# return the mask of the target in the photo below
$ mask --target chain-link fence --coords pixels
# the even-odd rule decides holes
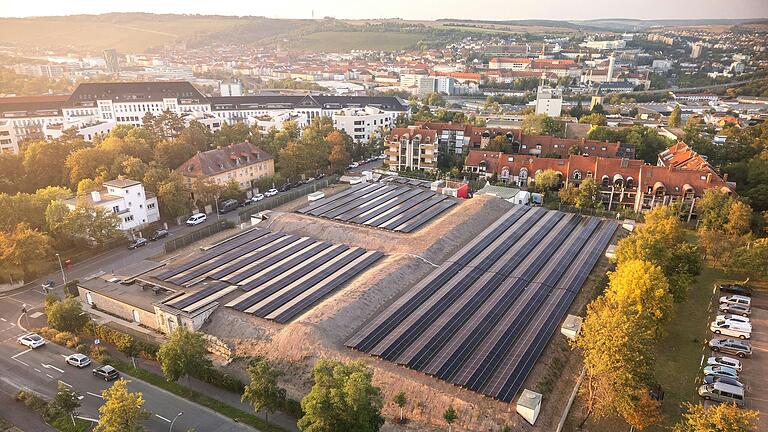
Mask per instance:
[[[168,240],[164,244],[165,253],[170,253],[197,241],[215,234],[229,228],[234,228],[235,224],[231,221],[227,220],[221,220],[202,227],[190,232]]]
[[[284,192],[280,192],[278,195],[266,198],[239,211],[239,217],[241,222],[249,222],[251,216],[262,211],[269,210],[278,207],[303,196],[327,187],[332,184],[338,182],[338,176],[335,175],[326,177]]]

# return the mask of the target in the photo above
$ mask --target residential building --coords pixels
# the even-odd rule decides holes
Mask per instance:
[[[14,154],[18,154],[19,150],[18,141],[13,125],[8,119],[0,119],[0,154],[4,154],[9,153]]]
[[[335,128],[342,130],[348,134],[355,142],[366,142],[378,131],[382,129],[390,129],[395,123],[400,113],[395,111],[387,111],[371,106],[367,106],[363,108],[347,108],[336,111],[332,115],[333,124]]]
[[[694,43],[692,46],[690,57],[695,59],[700,57],[703,51],[704,47],[702,43]]]
[[[233,96],[243,96],[242,87],[242,83],[236,80],[235,81],[225,82],[220,83],[220,95],[224,97]]]
[[[719,98],[716,94],[708,93],[699,93],[695,94],[691,93],[672,93],[674,99],[678,102],[715,102],[719,100]]]
[[[286,110],[278,112],[271,112],[261,115],[248,117],[247,122],[249,126],[255,126],[261,134],[266,135],[273,128],[278,130],[282,130],[283,126],[286,121],[292,121],[296,123],[297,127],[301,130],[309,124],[309,120],[307,114],[303,113],[295,113],[289,110]]]
[[[67,96],[31,96],[29,97],[12,97],[0,98],[0,120],[6,121],[6,128],[11,127],[17,141],[25,139],[44,139],[43,131],[46,126],[53,124],[61,124],[64,120],[61,107],[67,100]],[[14,152],[18,152],[18,148],[14,146]]]
[[[544,78],[538,88],[536,97],[535,114],[543,114],[549,117],[560,117],[562,110],[562,94],[561,90],[544,85]]]
[[[116,49],[106,49],[103,51],[103,55],[105,63],[105,69],[107,73],[112,74],[119,74],[120,70],[119,61],[119,57]]]
[[[255,182],[263,178],[273,176],[275,172],[274,167],[274,160],[271,155],[248,142],[244,142],[198,153],[184,163],[176,170],[185,178],[187,187],[191,188],[195,180],[208,180],[223,186],[233,179],[239,184],[241,190],[251,189],[255,187]]]
[[[418,126],[410,126],[405,128],[394,128],[385,139],[385,153],[388,157],[388,162],[390,169],[395,171],[412,170],[421,170],[432,171],[436,169],[437,165],[437,134],[435,130],[425,129]]]
[[[626,42],[623,38],[618,40],[593,40],[587,41],[581,44],[584,48],[599,50],[609,50],[622,49],[626,47]]]
[[[83,205],[100,207],[108,211],[114,212],[120,219],[119,229],[127,233],[134,232],[141,229],[150,223],[157,222],[160,218],[158,203],[156,196],[150,192],[146,192],[141,182],[120,177],[111,181],[105,182],[100,190],[68,199],[64,201],[68,208],[73,209]]]

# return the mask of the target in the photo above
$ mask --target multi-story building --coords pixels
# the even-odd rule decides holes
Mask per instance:
[[[208,180],[220,185],[224,185],[234,179],[239,185],[241,190],[251,189],[255,187],[255,182],[260,179],[274,175],[274,160],[271,155],[248,142],[244,142],[203,152],[199,152],[176,169],[186,179],[186,186],[190,188],[196,180]]]
[[[5,120],[13,129],[16,140],[31,139],[40,139],[44,138],[43,130],[47,125],[63,123],[64,119],[62,112],[62,106],[67,100],[67,96],[32,96],[28,97],[14,97],[0,98],[0,119]],[[16,147],[15,152],[19,151]]]
[[[19,151],[18,142],[13,125],[9,120],[4,119],[0,119],[0,154],[11,153],[16,155]]]
[[[436,130],[425,129],[418,126],[410,126],[405,128],[394,128],[386,138],[385,143],[386,148],[385,155],[388,156],[388,162],[390,169],[395,171],[414,170],[422,170],[431,171],[436,169],[438,152],[437,135]]]
[[[394,111],[387,111],[371,106],[367,106],[363,108],[347,108],[336,111],[332,115],[333,124],[335,128],[345,131],[355,142],[367,142],[371,136],[381,129],[388,129],[392,127],[401,113]]]
[[[119,61],[119,57],[116,49],[106,49],[103,51],[103,55],[105,62],[105,69],[107,73],[114,74],[118,74],[120,70]]]
[[[546,86],[542,83],[538,88],[536,96],[535,114],[543,114],[549,117],[560,117],[562,110],[562,92],[558,89]]]
[[[73,209],[83,205],[100,207],[106,210],[114,212],[120,219],[119,230],[126,232],[132,232],[141,229],[147,225],[159,220],[160,216],[157,198],[152,192],[146,192],[141,182],[120,177],[114,180],[105,182],[100,190],[69,199],[64,201],[68,208]]]
[[[292,121],[296,123],[297,127],[301,130],[309,124],[309,120],[307,115],[303,113],[294,113],[288,110],[267,113],[257,116],[253,116],[248,118],[247,122],[249,126],[254,126],[258,129],[260,133],[264,135],[268,134],[271,129],[282,130],[285,122]]]

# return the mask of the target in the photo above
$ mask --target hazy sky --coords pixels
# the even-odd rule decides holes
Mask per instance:
[[[373,18],[396,17],[407,19],[465,18],[472,19],[582,19],[605,18],[677,19],[686,18],[755,18],[768,17],[768,0],[516,0],[270,0],[215,0],[28,0],[22,1],[0,0],[0,16],[11,17],[81,14],[92,14],[110,12],[140,12],[239,15],[257,15],[278,18],[310,18],[314,10],[314,17],[332,16],[338,18]]]

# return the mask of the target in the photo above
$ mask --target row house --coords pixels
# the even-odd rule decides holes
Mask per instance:
[[[251,189],[255,187],[255,182],[263,178],[275,176],[274,161],[271,155],[248,142],[244,142],[203,152],[199,152],[176,169],[185,179],[186,186],[191,189],[195,181],[200,180],[210,181],[220,185],[224,185],[233,180],[237,182],[241,190]]]
[[[729,182],[711,169],[691,166],[663,166],[646,164],[641,160],[582,155],[571,155],[563,159],[533,157],[529,155],[516,155],[478,150],[473,150],[467,155],[464,171],[470,173],[474,173],[488,177],[496,175],[499,181],[522,188],[526,188],[534,184],[536,175],[548,169],[556,171],[561,178],[560,187],[578,187],[581,182],[588,178],[594,179],[600,187],[605,208],[610,211],[625,209],[643,213],[659,205],[680,204],[682,218],[689,221],[696,218],[695,203],[707,189],[717,188],[731,195],[735,189],[735,184]]]
[[[393,128],[385,140],[385,152],[390,169],[394,171],[417,170],[434,171],[437,166],[437,157],[438,153],[437,134],[435,130],[425,129],[418,126],[410,126],[405,128]]]

